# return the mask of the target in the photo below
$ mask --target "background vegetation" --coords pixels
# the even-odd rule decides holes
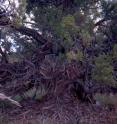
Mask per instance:
[[[46,100],[44,99],[61,98],[62,95],[64,100],[67,100],[66,96],[77,96],[81,101],[85,102],[87,101],[94,104],[96,101],[100,101],[116,106],[117,100],[114,96],[117,92],[117,22],[117,2],[114,0],[19,0],[13,1],[5,0],[1,0],[0,3],[0,92],[5,94],[9,96],[13,96],[10,98],[20,103],[12,103],[18,105],[26,100],[41,101]],[[8,106],[4,102],[0,102],[1,106],[4,105]],[[5,96],[5,99],[9,100],[8,97]],[[108,102],[108,98],[111,102]]]

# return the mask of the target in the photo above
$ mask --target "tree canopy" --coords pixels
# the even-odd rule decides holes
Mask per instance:
[[[101,87],[106,87],[106,91],[111,91],[115,92],[117,88],[117,20],[117,4],[116,0],[0,0],[0,83],[5,87],[8,85],[10,88],[7,87],[7,92],[14,88],[10,95],[15,93],[14,98],[18,99],[27,98],[31,98],[40,99],[44,96],[53,92],[59,96],[64,91],[68,93],[67,85],[72,84],[76,93],[77,93],[81,100],[87,100],[91,102],[93,96],[92,94],[98,91],[105,92],[105,90]],[[87,98],[87,94],[90,96]]]

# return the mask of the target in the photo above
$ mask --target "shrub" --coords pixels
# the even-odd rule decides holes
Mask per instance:
[[[94,63],[95,61],[95,68],[93,70],[92,75],[93,79],[100,83],[103,83],[110,86],[117,86],[117,84],[113,77],[113,68],[111,63],[112,59],[109,55],[100,55],[100,56],[95,58]]]

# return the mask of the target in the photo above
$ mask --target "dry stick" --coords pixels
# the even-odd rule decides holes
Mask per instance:
[[[19,102],[18,102],[14,100],[2,93],[0,93],[0,99],[3,100],[7,100],[11,102],[13,104],[19,107],[22,107]]]

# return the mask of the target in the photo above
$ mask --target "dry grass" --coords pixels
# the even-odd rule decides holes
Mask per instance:
[[[1,113],[0,120],[0,124],[116,124],[117,120],[117,108],[113,108],[110,110],[107,106],[106,108],[104,107],[92,105],[89,105],[85,103],[81,103],[77,100],[70,101],[66,101],[60,98],[56,99],[54,99],[50,101],[47,102],[47,101],[40,106],[41,103],[37,103],[39,104],[37,105],[32,104],[33,107],[29,108],[26,108],[20,112],[16,114],[15,115],[16,111],[15,111],[10,115],[4,111],[4,114]]]

